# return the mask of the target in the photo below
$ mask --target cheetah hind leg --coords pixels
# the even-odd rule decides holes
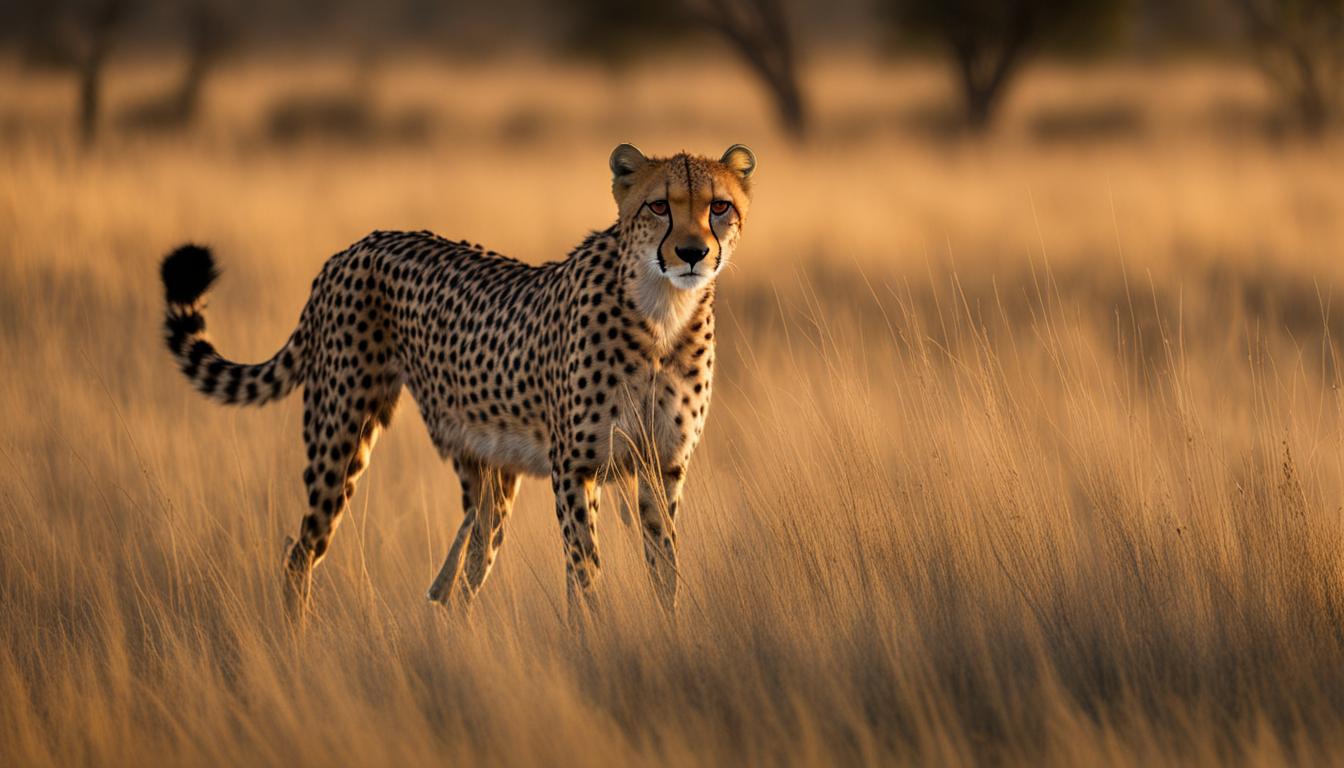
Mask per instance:
[[[343,516],[360,476],[367,468],[381,429],[387,425],[396,402],[395,393],[376,401],[364,410],[354,408],[355,403],[341,402],[336,415],[321,416],[322,398],[331,398],[331,392],[310,388],[305,391],[305,422],[304,439],[311,462],[304,474],[304,481],[309,493],[309,509],[302,522],[298,537],[287,541],[284,565],[286,609],[291,619],[304,620],[309,607],[313,570],[326,554],[332,537]],[[355,441],[342,439],[346,435],[355,435]],[[352,391],[346,400],[356,396]]]
[[[466,554],[481,506],[480,479],[480,464],[461,455],[453,458],[453,465],[461,483],[463,519],[442,567],[427,592],[428,601],[448,605],[460,583]]]
[[[628,528],[634,528],[634,510],[638,505],[639,482],[634,472],[617,476],[611,483],[617,487],[618,512],[619,520]]]
[[[432,602],[448,605],[456,586],[460,582],[467,542],[475,525],[476,510],[468,506],[464,511],[464,518],[442,567],[427,592],[427,599]]]
[[[312,583],[312,557],[301,547],[297,546],[296,540],[291,536],[286,536],[284,540],[282,562],[284,577],[284,606],[289,619],[301,622],[306,618]]]
[[[456,592],[460,597],[460,604],[464,609],[480,590],[489,574],[503,541],[505,524],[518,489],[519,479],[518,474],[486,465],[470,458],[460,457],[454,463],[462,483],[464,518],[443,567],[427,593],[429,601],[448,603]]]

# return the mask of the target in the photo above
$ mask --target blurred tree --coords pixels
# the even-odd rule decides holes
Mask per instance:
[[[1344,0],[1230,0],[1240,9],[1250,35],[1257,47],[1261,64],[1269,79],[1290,102],[1303,128],[1310,134],[1320,134],[1327,128],[1344,88]]]
[[[231,10],[233,6],[223,0],[192,0],[182,8],[184,36],[187,47],[187,63],[177,84],[163,95],[133,106],[122,117],[122,123],[131,128],[157,130],[177,130],[185,127],[195,120],[199,112],[206,80],[228,48],[234,44],[238,33],[238,20]]]
[[[593,56],[614,67],[622,67],[652,50],[665,47],[678,38],[678,32],[685,27],[687,20],[686,9],[675,1],[668,3],[632,3],[627,0],[566,0],[568,24],[565,45],[571,52]]]
[[[625,0],[567,0],[572,12],[572,23],[568,43],[573,50],[598,56],[614,66],[620,66],[656,47],[670,44],[697,32],[710,31],[723,38],[742,59],[770,94],[781,126],[793,137],[800,138],[805,134],[808,122],[805,100],[798,79],[796,54],[787,11],[782,0],[676,0],[666,3],[642,3]]]
[[[132,7],[131,0],[15,0],[15,6],[8,11],[21,30],[23,59],[30,65],[74,71],[77,77],[76,125],[79,136],[86,145],[96,140],[100,125],[104,68],[115,41],[116,34]]]
[[[727,41],[768,89],[774,102],[781,125],[793,138],[800,138],[806,133],[807,117],[802,92],[799,84],[794,44],[782,0],[701,0],[690,3],[692,14],[704,25],[715,31]]]
[[[1125,0],[883,0],[888,18],[895,26],[899,37],[932,39],[951,52],[963,97],[968,125],[977,131],[987,129],[1007,87],[1027,55],[1043,45],[1076,52],[1093,46],[1115,31]]]
[[[80,138],[86,144],[92,144],[96,139],[100,125],[104,68],[113,46],[117,30],[127,15],[132,3],[128,0],[24,0],[27,7],[23,17],[29,27],[29,35],[25,51],[30,62],[74,70],[78,79],[77,100],[77,127]]]
[[[85,11],[85,23],[81,28],[84,32],[78,66],[80,86],[79,93],[79,124],[81,137],[87,145],[96,139],[100,116],[104,68],[113,46],[115,31],[124,18],[129,7],[129,0],[96,0]]]

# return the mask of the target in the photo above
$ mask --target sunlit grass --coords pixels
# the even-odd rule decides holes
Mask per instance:
[[[748,91],[734,80],[701,111],[649,72],[625,84],[654,107],[705,118],[686,136],[655,121],[604,124],[602,79],[592,73],[555,73],[574,90],[554,135],[518,146],[487,138],[537,64],[474,73],[483,105],[457,119],[487,126],[459,141],[450,130],[421,146],[305,145],[287,150],[251,141],[267,70],[247,69],[213,95],[223,126],[161,144],[121,136],[85,156],[59,138],[23,136],[0,148],[0,360],[0,764],[431,764],[1048,763],[1336,763],[1344,753],[1344,605],[1340,572],[1344,451],[1334,294],[1344,262],[1342,147],[1276,145],[1156,126],[1149,136],[1064,147],[1036,145],[1013,130],[985,144],[831,133],[801,150],[773,138],[755,106],[738,122],[719,108]],[[286,337],[322,259],[374,228],[430,228],[536,261],[553,257],[612,218],[604,161],[612,143],[630,138],[651,152],[752,142],[761,160],[759,192],[735,267],[722,280],[720,365],[706,438],[692,465],[679,536],[685,588],[676,624],[665,622],[646,583],[637,533],[621,524],[608,491],[601,521],[605,621],[580,638],[565,627],[562,553],[546,482],[525,481],[507,545],[469,623],[457,623],[422,599],[461,518],[455,477],[436,457],[412,404],[403,403],[316,578],[314,620],[299,636],[280,610],[280,543],[302,516],[298,398],[259,411],[222,409],[191,393],[162,350],[156,259],[183,239],[212,243],[226,271],[211,304],[211,331],[227,356],[260,360]],[[1141,90],[1142,73],[1098,73],[1098,88],[1149,94],[1154,109],[1189,104],[1194,81],[1241,94],[1241,80],[1204,73]],[[930,93],[928,73],[895,76],[840,62],[818,76]],[[1072,81],[1049,72],[1024,85],[1023,103],[1055,99]],[[39,115],[60,106],[48,91],[28,84],[9,98]],[[824,105],[831,115],[854,109],[867,92],[839,87]],[[423,66],[390,81],[409,91],[437,81]]]

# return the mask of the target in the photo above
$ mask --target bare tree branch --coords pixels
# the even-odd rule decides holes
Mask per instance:
[[[721,35],[766,85],[771,92],[781,123],[792,136],[801,137],[806,131],[806,108],[798,81],[796,57],[784,7],[780,0],[700,0],[689,4],[688,11],[697,22]]]
[[[88,13],[85,43],[78,66],[79,80],[79,130],[82,141],[86,144],[91,144],[96,140],[100,121],[103,70],[114,43],[114,33],[126,15],[130,4],[128,0],[98,0]]]
[[[1288,98],[1305,130],[1313,135],[1324,131],[1340,98],[1344,69],[1344,4],[1336,0],[1303,0],[1263,4],[1253,0],[1232,0],[1246,22],[1248,34],[1260,49],[1260,65],[1270,82]]]

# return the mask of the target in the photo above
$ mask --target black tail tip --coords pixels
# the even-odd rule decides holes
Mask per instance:
[[[213,257],[208,248],[193,244],[187,244],[179,247],[165,258],[161,267],[161,276],[164,284],[167,302],[177,304],[192,304],[200,298],[219,275]]]

